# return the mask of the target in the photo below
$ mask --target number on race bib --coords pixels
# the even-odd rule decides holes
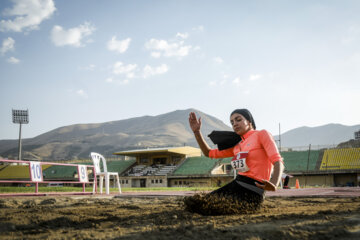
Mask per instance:
[[[41,162],[30,162],[30,166],[29,164],[30,169],[30,173],[31,181],[36,182],[42,182],[43,180],[42,173],[42,169],[40,163]]]
[[[243,168],[244,166],[244,159],[240,159],[232,161],[232,165],[233,164],[235,169]]]
[[[240,172],[245,172],[249,170],[249,169],[246,163],[246,158],[248,154],[248,152],[240,152],[232,159],[231,164],[234,169]]]

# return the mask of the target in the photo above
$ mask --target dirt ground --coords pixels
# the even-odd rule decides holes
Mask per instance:
[[[251,240],[264,239],[360,239],[360,197],[345,197],[341,198],[327,197],[267,197],[262,208],[258,212],[246,214],[219,216],[204,216],[184,211],[183,197],[178,196],[154,197],[132,197],[106,198],[98,196],[44,196],[42,197],[13,197],[0,199],[0,239],[148,239],[247,239]]]

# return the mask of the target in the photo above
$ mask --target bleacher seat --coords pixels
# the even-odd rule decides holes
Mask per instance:
[[[133,167],[129,170],[128,171],[125,175],[130,176],[142,176],[143,174],[143,170],[148,166],[144,165],[137,165]]]
[[[172,165],[168,165],[161,167],[156,173],[155,171],[155,175],[158,176],[165,176],[173,172],[177,167],[178,166]]]
[[[0,174],[0,179],[5,180],[5,179],[14,180],[19,179],[17,180],[22,180],[29,179],[30,177],[29,166],[27,165],[6,165],[5,167],[1,169]],[[42,165],[42,171],[46,170],[49,166],[45,165]]]
[[[322,160],[320,168],[320,170],[331,170],[360,169],[360,148],[347,148],[345,149],[329,149],[325,151]]]

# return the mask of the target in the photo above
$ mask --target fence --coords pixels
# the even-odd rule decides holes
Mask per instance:
[[[337,148],[337,145],[333,144],[324,145],[314,144],[309,144],[309,145],[303,146],[296,146],[288,147],[282,146],[281,149],[280,148],[278,149],[282,152],[295,151],[306,151],[310,148],[308,147],[310,146],[311,150],[317,150],[332,149]]]
[[[38,188],[40,183],[54,184],[63,183],[78,184],[82,184],[82,192],[73,192],[70,194],[81,194],[83,195],[88,194],[92,194],[97,191],[96,176],[95,170],[93,165],[66,164],[64,163],[42,162],[15,160],[0,159],[0,162],[20,164],[28,164],[29,168],[30,180],[0,180],[0,183],[31,183],[35,184],[35,194],[30,195],[39,195]],[[42,169],[42,165],[47,165],[68,166],[77,167],[78,177],[78,181],[44,181],[43,176]],[[90,182],[88,177],[87,168],[92,168],[94,175],[94,182]],[[93,184],[93,192],[89,193],[85,191],[85,184]],[[15,194],[9,194],[12,195],[17,195]]]

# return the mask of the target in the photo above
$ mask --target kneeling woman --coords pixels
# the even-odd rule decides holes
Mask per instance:
[[[276,187],[279,183],[283,169],[283,162],[272,136],[267,130],[256,130],[256,126],[253,118],[250,112],[246,109],[235,109],[230,116],[230,122],[235,133],[235,142],[230,140],[230,146],[228,140],[223,140],[225,136],[221,136],[227,132],[212,132],[213,138],[221,139],[217,142],[213,141],[218,144],[218,149],[211,149],[204,139],[200,131],[201,125],[201,118],[197,118],[195,113],[191,112],[189,116],[189,124],[204,155],[211,158],[226,158],[233,157],[231,164],[237,173],[236,178],[231,182],[207,195],[209,197],[216,195],[229,197],[243,203],[248,203],[254,210],[259,208],[264,198],[264,190],[275,191]],[[194,209],[201,206],[187,206]],[[226,149],[221,149],[221,147],[226,146]]]

